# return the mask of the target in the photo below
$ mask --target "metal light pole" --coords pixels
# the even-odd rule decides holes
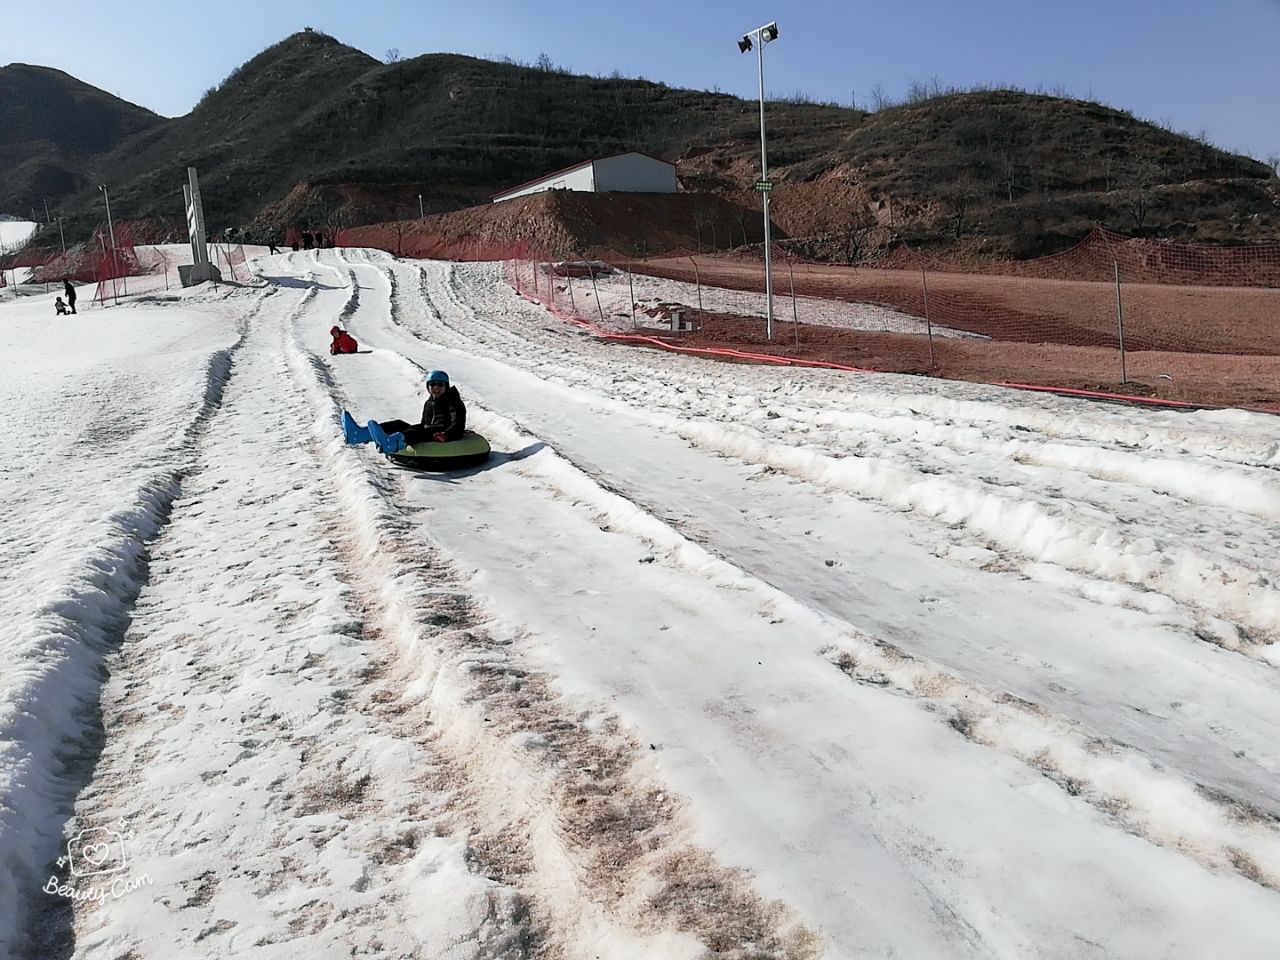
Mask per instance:
[[[761,160],[762,175],[758,188],[762,194],[766,299],[766,335],[768,340],[773,340],[773,297],[771,267],[771,241],[769,209],[771,184],[768,179],[767,152],[764,112],[765,96],[763,65],[763,52],[765,44],[776,39],[779,33],[776,22],[771,22],[745,34],[738,43],[740,52],[745,53],[752,49],[752,36],[756,38],[755,44],[758,53]]]
[[[50,225],[51,219],[47,202],[47,199],[43,199],[44,206],[46,214],[46,226]]]
[[[65,236],[63,226],[63,217],[59,215],[58,219],[59,225],[61,246],[63,254],[66,254],[65,241]]]
[[[114,233],[113,223],[109,203],[109,196],[107,188],[105,184],[100,184],[100,190],[103,192],[105,201],[112,247],[112,254],[113,294],[118,301],[118,295],[115,281],[118,270],[118,263]]]
[[[420,212],[420,219],[424,219],[423,205],[422,194],[419,192],[418,197]]]

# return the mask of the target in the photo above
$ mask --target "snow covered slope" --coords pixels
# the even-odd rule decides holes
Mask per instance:
[[[246,288],[161,292],[55,324],[42,297],[0,307],[17,345],[1,359],[5,420],[0,529],[7,631],[0,646],[0,947],[77,956],[768,957],[1273,957],[1280,953],[1280,688],[1279,427],[1261,414],[1136,410],[938,381],[722,364],[599,343],[514,295],[496,265],[401,262],[378,252],[326,250],[257,259],[258,280]],[[496,455],[463,474],[415,474],[340,440],[337,416],[416,418],[423,370],[446,368]],[[330,358],[327,331],[336,322],[352,330],[363,352]]]

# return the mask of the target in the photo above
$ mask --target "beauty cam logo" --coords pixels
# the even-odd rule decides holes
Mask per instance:
[[[78,901],[102,902],[109,897],[114,899],[139,887],[153,884],[152,878],[146,872],[129,876],[125,843],[134,836],[122,820],[118,830],[96,827],[82,829],[68,840],[66,855],[56,860],[58,868],[69,867],[71,875],[65,884],[54,874],[41,889],[45,892]]]
[[[58,866],[63,866],[69,860],[72,875],[76,877],[86,877],[118,873],[127,870],[127,859],[124,846],[124,837],[120,832],[99,827],[82,830],[69,840],[67,846],[67,857],[58,859]]]

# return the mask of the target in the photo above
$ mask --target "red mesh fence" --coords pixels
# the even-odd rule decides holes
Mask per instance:
[[[375,247],[401,256],[463,260],[504,260],[511,286],[567,318],[594,324],[612,335],[631,329],[693,345],[799,360],[996,383],[1007,382],[1124,392],[1193,403],[1276,406],[1280,394],[1280,244],[1225,247],[1135,239],[1098,228],[1069,250],[1032,261],[939,260],[902,246],[868,268],[805,262],[774,246],[774,337],[766,333],[761,257],[669,255],[641,260],[607,255],[608,274],[580,266],[553,265],[527,241],[502,236],[446,237],[411,232],[412,221],[344,230],[336,238],[340,245]],[[611,287],[621,277],[643,276],[676,285],[623,299],[616,290],[587,292],[585,280]],[[751,296],[746,300],[725,298],[729,292]]]
[[[643,261],[508,262],[504,272],[513,289],[567,319],[587,323],[609,336],[640,334],[671,349],[709,351],[736,358],[922,374],[992,383],[1012,383],[1143,396],[1170,402],[1274,408],[1280,401],[1280,289],[1197,287],[1116,281],[1113,261],[1111,282],[1054,280],[903,270],[842,268],[790,260],[782,252],[774,262],[773,337],[768,337],[761,262],[691,257]]]
[[[145,274],[134,246],[132,231],[126,228],[104,233],[100,229],[96,235],[100,251],[94,278],[98,282],[93,301],[103,303],[109,298],[115,299],[128,294],[128,277]]]
[[[209,244],[209,252],[210,258],[219,269],[224,278],[237,282],[244,282],[250,279],[249,273],[246,265],[247,259],[242,245],[235,245],[219,243]]]
[[[923,268],[932,273],[958,273],[1104,282],[1112,278],[1116,265],[1126,281],[1170,285],[1280,287],[1280,243],[1239,246],[1218,246],[1179,243],[1127,237],[1096,226],[1080,243],[1056,254],[1027,261],[976,259],[961,261],[931,258],[903,245],[873,264],[879,268],[919,270]]]
[[[145,272],[138,260],[131,228],[124,225],[115,228],[116,249],[113,256],[111,233],[106,224],[102,224],[94,232],[89,242],[77,245],[66,251],[44,252],[27,248],[0,260],[0,268],[8,269],[24,267],[32,268],[30,283],[51,283],[69,280],[83,283],[100,281],[113,276],[117,278],[140,275]]]

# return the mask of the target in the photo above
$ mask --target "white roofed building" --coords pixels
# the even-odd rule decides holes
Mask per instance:
[[[675,165],[640,152],[632,151],[603,158],[590,160],[553,172],[492,196],[493,203],[549,190],[575,190],[591,192],[626,192],[673,193],[678,191]]]

